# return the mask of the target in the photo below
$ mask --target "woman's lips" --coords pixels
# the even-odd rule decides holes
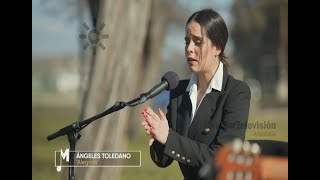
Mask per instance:
[[[198,61],[190,57],[188,57],[187,60],[189,65],[196,65],[194,64],[198,63]]]

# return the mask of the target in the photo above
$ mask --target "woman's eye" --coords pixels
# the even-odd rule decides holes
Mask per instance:
[[[199,45],[203,44],[202,43],[202,41],[200,40],[196,40],[196,44]]]

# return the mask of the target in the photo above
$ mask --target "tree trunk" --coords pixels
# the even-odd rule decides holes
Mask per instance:
[[[150,86],[152,76],[146,75],[147,69],[143,60],[143,49],[150,19],[151,7],[152,1],[146,0],[135,0],[131,1],[115,0],[100,1],[97,22],[97,27],[104,23],[105,25],[101,32],[103,34],[108,34],[108,39],[102,39],[101,42],[106,49],[96,46],[95,62],[89,84],[90,88],[87,94],[87,98],[82,119],[85,119],[101,112],[112,106],[118,101],[128,101],[136,97],[141,93],[142,87]],[[81,131],[82,135],[75,150],[106,151],[121,151],[126,150],[128,121],[139,123],[141,122],[133,118],[132,114],[139,114],[143,107],[139,106],[134,108],[128,107],[104,117],[99,120],[94,122]],[[89,180],[93,179],[97,180],[102,179],[118,179],[121,168],[82,168],[76,168],[76,178]],[[157,59],[149,58],[147,64],[154,64]]]
[[[150,18],[147,23],[147,33],[145,39],[143,53],[143,57],[141,58],[143,66],[139,71],[144,73],[140,75],[140,81],[142,81],[138,87],[138,93],[142,91],[148,91],[155,83],[159,83],[161,79],[158,76],[158,72],[161,59],[162,59],[160,53],[164,42],[165,24],[167,21],[167,15],[163,12],[163,8],[166,2],[164,1],[153,1],[151,7]],[[129,127],[128,132],[130,140],[131,139],[137,136],[139,125],[140,127],[140,122],[129,120]],[[131,111],[130,117],[134,117],[136,119],[141,117],[140,114],[135,111]],[[150,104],[150,100],[149,102],[146,104]]]

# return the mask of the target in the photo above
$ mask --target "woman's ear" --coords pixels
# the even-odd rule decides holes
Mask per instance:
[[[213,52],[215,57],[220,55],[221,51],[221,49],[219,47],[215,46],[213,48]]]

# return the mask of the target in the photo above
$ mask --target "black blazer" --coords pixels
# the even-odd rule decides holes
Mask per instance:
[[[202,165],[211,160],[218,146],[222,145],[232,140],[237,137],[244,141],[247,124],[250,104],[251,93],[248,85],[241,81],[235,79],[229,75],[226,67],[224,65],[223,76],[223,82],[221,92],[213,89],[211,93],[207,94],[200,105],[195,115],[190,128],[189,126],[192,107],[189,94],[186,90],[189,80],[184,80],[180,81],[177,88],[170,92],[170,100],[167,109],[167,117],[170,129],[166,144],[162,145],[156,140],[150,148],[150,154],[153,161],[158,167],[166,167],[171,164],[173,160],[178,161],[181,170],[185,179],[199,179],[198,172]]]

